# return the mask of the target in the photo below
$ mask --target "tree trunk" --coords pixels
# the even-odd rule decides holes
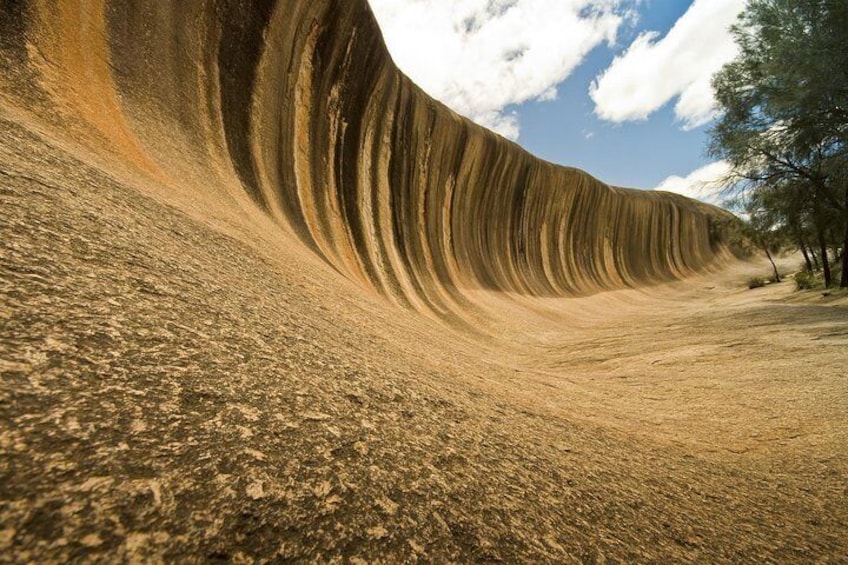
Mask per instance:
[[[779,283],[781,282],[780,276],[778,270],[770,252],[767,245],[763,247],[763,248],[773,268],[774,274],[774,282]]]
[[[823,270],[825,288],[829,288],[832,283],[832,276],[827,251],[827,242],[825,236],[826,225],[818,193],[814,199],[813,220],[819,248],[821,263]]]
[[[844,288],[848,287],[848,220],[846,220],[846,227],[844,239],[843,243],[842,256],[842,271],[840,287]]]
[[[824,276],[825,288],[829,288],[832,283],[832,277],[830,265],[828,258],[826,242],[823,233],[819,233],[818,238],[819,242],[821,262]]]
[[[845,221],[845,234],[843,239],[842,252],[842,272],[840,284],[840,287],[844,288],[848,287],[848,182],[844,182],[844,197],[843,214]]]
[[[815,269],[816,271],[820,270],[820,266],[819,262],[818,257],[813,247],[809,247],[808,250],[811,257],[814,263]]]
[[[799,244],[799,246],[804,258],[806,269],[806,271],[811,272],[813,271],[813,266],[811,261],[810,256],[807,251],[806,246],[802,240]]]

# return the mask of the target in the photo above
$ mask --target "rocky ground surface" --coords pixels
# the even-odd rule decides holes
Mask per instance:
[[[748,291],[743,280],[760,265],[741,264],[679,283],[572,299],[538,299],[480,290],[475,298],[474,333],[389,305],[317,261],[294,240],[262,241],[217,226],[28,126],[3,111],[0,122],[0,562],[258,562],[385,563],[848,562],[848,299],[843,295],[796,295],[789,283]]]

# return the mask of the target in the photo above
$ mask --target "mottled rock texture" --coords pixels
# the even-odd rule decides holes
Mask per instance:
[[[721,211],[677,196],[610,188],[581,172],[544,163],[429,99],[394,68],[364,0],[0,0],[0,563],[716,563],[846,562],[848,558],[848,383],[844,370],[848,297],[792,297],[784,284],[747,292],[745,263],[729,260]]]
[[[571,295],[649,283],[690,274],[722,256],[721,211],[676,195],[611,188],[581,171],[540,161],[512,143],[464,119],[426,95],[394,66],[365,0],[140,2],[66,1],[3,2],[4,45],[18,60],[4,91],[40,100],[37,112],[70,122],[85,142],[106,148],[148,173],[182,181],[191,162],[199,184],[221,184],[221,176],[248,194],[253,202],[343,274],[399,302],[438,312],[450,312],[462,304],[464,288],[484,288],[534,295]]]

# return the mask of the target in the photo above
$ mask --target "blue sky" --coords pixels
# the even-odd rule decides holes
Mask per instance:
[[[551,102],[530,101],[510,108],[519,116],[521,127],[518,142],[532,153],[546,160],[581,168],[610,184],[638,188],[654,188],[671,175],[684,176],[708,163],[704,155],[708,126],[704,125],[687,131],[681,128],[674,115],[672,102],[666,103],[647,120],[614,123],[600,119],[593,112],[594,105],[588,95],[589,86],[599,72],[610,64],[613,56],[608,48],[600,47],[593,51],[568,79],[559,85],[559,98]]]
[[[639,188],[671,190],[717,203],[718,179],[728,173],[726,164],[710,160],[705,153],[714,108],[709,81],[713,73],[737,53],[727,29],[743,6],[745,0],[369,0],[397,65],[427,92],[464,115],[512,139],[543,159],[584,169],[609,184]]]

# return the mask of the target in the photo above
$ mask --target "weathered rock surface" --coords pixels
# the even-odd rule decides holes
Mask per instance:
[[[535,295],[569,295],[642,284],[684,276],[712,262],[723,250],[715,220],[722,212],[678,196],[609,187],[580,171],[546,163],[432,100],[394,67],[366,1],[233,1],[174,4],[151,2],[116,3],[64,0],[60,2],[17,2],[4,4],[4,41],[18,63],[4,89],[13,96],[39,100],[38,114],[73,123],[71,130],[152,174],[182,181],[186,166],[207,167],[205,183],[220,184],[222,175],[340,272],[398,301],[437,311],[454,310],[463,300],[463,288],[485,288]]]
[[[200,0],[194,1],[0,0],[0,562],[347,563],[845,562],[848,557],[848,409],[844,363],[848,331],[845,298],[793,303],[778,284],[746,294],[734,273],[710,274],[727,256],[717,210],[678,196],[613,189],[576,170],[546,164],[431,101],[393,67],[364,0]]]

